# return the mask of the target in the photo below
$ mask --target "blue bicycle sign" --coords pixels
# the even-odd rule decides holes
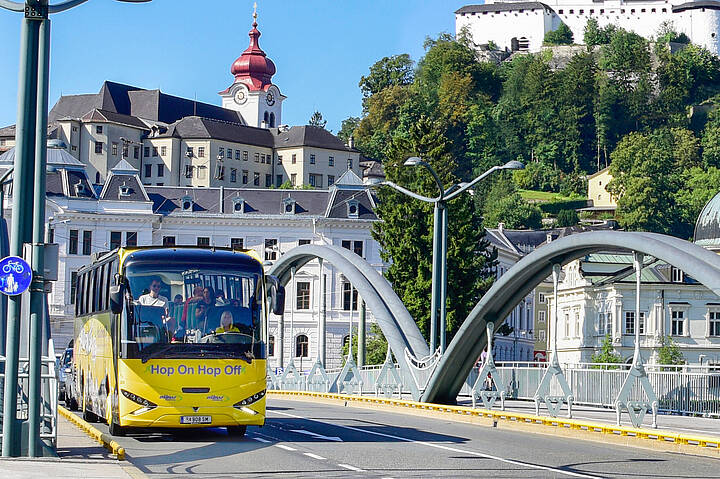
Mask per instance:
[[[0,260],[0,293],[7,295],[17,295],[21,294],[28,289],[32,280],[32,270],[26,261],[19,257],[10,256]]]

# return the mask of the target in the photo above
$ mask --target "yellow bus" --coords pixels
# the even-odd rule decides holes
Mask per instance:
[[[276,278],[264,275],[261,260],[254,252],[212,248],[121,248],[94,258],[91,264],[78,271],[76,287],[75,343],[69,406],[81,410],[87,421],[106,421],[113,435],[152,428],[227,427],[229,434],[243,436],[248,425],[263,425],[265,419],[267,316],[269,310],[281,315],[284,305],[284,290]]]

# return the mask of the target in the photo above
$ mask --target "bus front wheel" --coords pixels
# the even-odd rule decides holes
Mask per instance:
[[[246,432],[247,428],[246,424],[241,426],[228,426],[227,429],[229,435],[235,437],[243,437]]]
[[[117,437],[125,436],[127,432],[127,428],[123,427],[116,423],[116,422],[113,418],[110,422],[109,429],[109,433],[113,436],[119,436]]]

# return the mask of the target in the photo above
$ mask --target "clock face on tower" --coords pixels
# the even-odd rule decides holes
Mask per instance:
[[[272,92],[268,92],[266,96],[266,101],[269,106],[270,106],[274,105],[275,101],[275,100],[274,96]]]
[[[247,96],[246,92],[244,88],[240,88],[234,95],[234,101],[238,104],[242,104],[246,102],[247,100]]]

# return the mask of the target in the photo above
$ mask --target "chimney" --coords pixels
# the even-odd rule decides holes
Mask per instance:
[[[352,136],[351,135],[348,139],[347,146],[352,149],[353,147],[354,149],[354,137]]]
[[[220,213],[224,213],[224,186],[221,185],[219,189],[220,198],[219,205],[219,211]]]
[[[498,225],[498,229],[501,234],[504,230],[504,224],[503,222],[499,222]]]

